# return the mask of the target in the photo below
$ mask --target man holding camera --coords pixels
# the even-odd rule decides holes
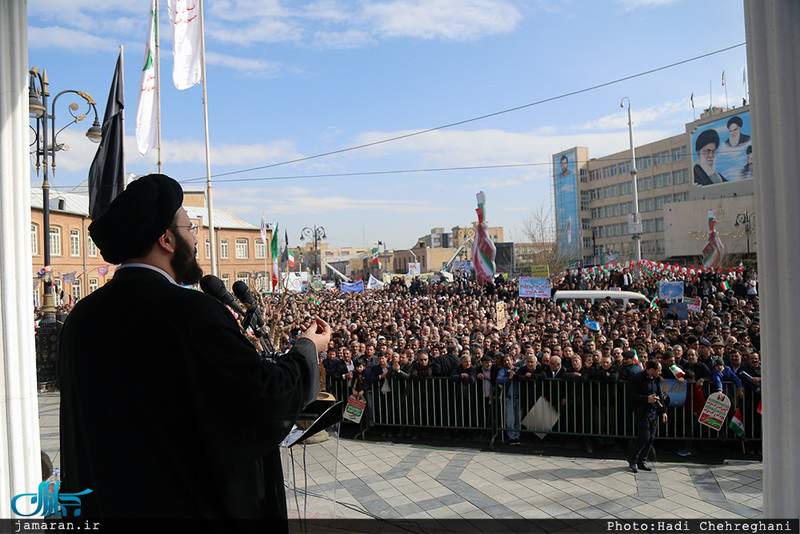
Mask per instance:
[[[637,437],[630,451],[629,462],[630,469],[635,473],[640,469],[646,471],[651,471],[650,467],[645,463],[657,433],[659,420],[665,424],[667,420],[667,415],[665,409],[667,402],[661,387],[661,364],[656,360],[649,360],[646,365],[645,372],[634,375],[629,382],[629,396],[633,405]]]

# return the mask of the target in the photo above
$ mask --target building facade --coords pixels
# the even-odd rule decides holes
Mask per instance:
[[[700,119],[686,125],[686,132],[657,141],[634,147],[637,203],[634,207],[633,166],[630,147],[602,158],[590,158],[588,147],[576,147],[553,155],[557,240],[557,246],[573,260],[586,266],[618,261],[623,262],[635,260],[635,235],[640,236],[641,258],[647,260],[699,263],[708,234],[710,217],[714,219],[727,254],[746,255],[755,253],[754,208],[751,141],[749,134],[749,106],[736,109],[715,108],[702,114]],[[703,166],[716,170],[716,180],[708,179]],[[730,139],[738,136],[737,143],[731,145]],[[746,225],[742,222],[747,218],[751,221]],[[638,210],[638,221],[633,215]]]
[[[42,273],[44,265],[44,243],[42,189],[31,189],[31,220],[32,272],[34,279],[34,302],[36,307],[40,307],[43,291],[43,276],[49,276],[54,283],[55,305],[69,305],[99,288],[113,277],[115,267],[104,260],[88,233],[91,220],[88,214],[89,195],[74,193],[51,193],[50,206],[50,237],[51,273]],[[217,274],[229,290],[236,280],[246,280],[256,277],[258,287],[266,287],[266,273],[272,274],[272,262],[268,249],[273,232],[267,230],[267,244],[262,242],[259,228],[224,211],[214,210],[217,247]],[[184,191],[184,206],[191,220],[198,225],[198,261],[206,274],[211,273],[211,253],[204,192]]]

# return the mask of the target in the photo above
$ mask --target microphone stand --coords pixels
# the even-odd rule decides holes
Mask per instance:
[[[249,327],[261,343],[265,359],[276,360],[277,356],[274,349],[269,341],[267,327],[260,327],[257,315],[256,314],[259,310],[255,305],[247,309],[242,319],[242,326],[246,331]]]

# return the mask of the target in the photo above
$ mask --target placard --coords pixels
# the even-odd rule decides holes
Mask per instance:
[[[698,298],[684,297],[684,303],[686,304],[689,311],[702,312],[702,299]]]
[[[549,265],[532,265],[530,275],[531,278],[549,278]]]
[[[713,393],[708,399],[699,418],[700,423],[718,431],[722,428],[731,405],[730,399],[722,393]]]
[[[661,280],[659,283],[659,300],[682,300],[684,297],[684,285],[683,281],[673,281]]]
[[[545,298],[549,299],[552,294],[552,285],[550,279],[544,278],[520,277],[519,282],[519,296],[524,297]]]
[[[559,419],[560,415],[544,397],[540,397],[532,408],[525,417],[521,420],[521,424],[530,430],[537,431],[545,431],[543,432],[536,432],[537,437],[543,439]]]
[[[344,410],[343,419],[350,422],[359,423],[362,417],[366,404],[366,402],[364,398],[359,399],[352,394],[349,398]]]
[[[506,316],[505,301],[498,301],[496,305],[497,328],[500,330],[504,329],[506,325]]]

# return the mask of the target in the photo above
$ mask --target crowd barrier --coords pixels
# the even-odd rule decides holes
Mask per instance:
[[[376,383],[372,391],[366,393],[367,408],[360,424],[370,426],[477,431],[473,436],[490,436],[490,445],[506,439],[506,431],[518,429],[523,433],[604,438],[635,438],[633,411],[628,394],[627,382],[606,383],[596,381],[578,382],[569,380],[553,379],[519,383],[518,391],[501,386],[489,386],[480,379],[473,384],[460,384],[442,376],[424,380],[385,380],[383,386]],[[670,382],[666,390],[670,397],[670,404],[667,408],[668,420],[659,430],[659,440],[695,441],[761,440],[760,392],[746,388],[744,398],[739,398],[732,383],[724,383],[724,391],[731,401],[731,409],[719,431],[697,421],[710,394],[708,382],[700,388],[693,382],[686,382],[679,387]],[[350,394],[349,383],[329,376],[326,380],[326,390],[337,399],[347,400]],[[738,409],[745,435],[739,436],[729,424]]]

